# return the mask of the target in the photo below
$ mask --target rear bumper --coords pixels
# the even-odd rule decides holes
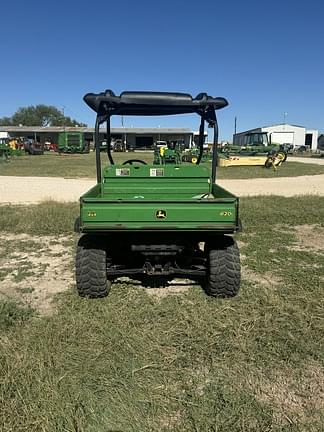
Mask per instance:
[[[176,226],[172,225],[160,227],[148,226],[134,224],[132,227],[128,222],[127,225],[119,224],[110,225],[106,224],[92,224],[94,225],[86,224],[80,225],[79,232],[88,233],[94,232],[99,233],[127,233],[144,232],[158,234],[163,236],[168,233],[176,233],[191,234],[195,233],[200,234],[208,234],[212,233],[217,234],[231,234],[243,230],[240,222],[236,225],[231,224],[207,225],[196,225],[188,226],[188,224],[184,225],[178,225]]]

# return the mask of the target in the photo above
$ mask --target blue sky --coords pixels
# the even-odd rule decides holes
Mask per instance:
[[[298,124],[324,132],[324,30],[323,25],[324,5],[322,1],[262,1],[172,0],[69,1],[43,2],[31,0],[3,2],[1,6],[0,47],[1,58],[0,79],[0,117],[12,115],[18,107],[42,103],[65,108],[65,114],[91,125],[94,121],[94,115],[81,99],[86,92],[98,92],[110,87],[117,94],[124,90],[148,90],[188,92],[194,95],[202,91],[214,96],[223,96],[229,100],[230,106],[219,112],[221,139],[231,139],[236,115],[239,130],[283,122],[285,111],[287,123]],[[198,127],[198,120],[191,116],[156,118],[125,118],[125,126]],[[120,126],[120,119],[115,118],[112,125]]]

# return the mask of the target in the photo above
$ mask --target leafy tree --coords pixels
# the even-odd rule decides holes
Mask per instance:
[[[12,125],[12,119],[9,117],[3,117],[1,118],[0,119],[0,126],[8,126]]]
[[[35,106],[31,106],[19,108],[11,117],[6,117],[0,118],[0,126],[19,126],[20,124],[24,126],[44,126],[42,127],[51,126],[87,126],[83,123],[78,121],[67,116],[64,116],[62,112],[53,106],[41,105],[37,105]]]

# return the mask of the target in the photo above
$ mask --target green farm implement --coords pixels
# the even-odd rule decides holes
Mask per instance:
[[[237,166],[264,166],[265,168],[269,168],[273,167],[275,171],[287,158],[286,152],[271,150],[266,153],[264,152],[233,152],[223,152],[219,153],[218,166],[222,167]]]
[[[263,132],[255,132],[244,135],[242,143],[227,144],[220,149],[219,156],[219,166],[264,166],[268,168],[272,167],[276,168],[286,161],[288,152],[291,146],[269,143],[267,133]]]
[[[14,148],[10,146],[10,139],[8,138],[0,138],[0,162],[4,161],[6,162],[10,162],[12,158],[13,157],[20,156],[24,154],[24,151],[18,148]]]
[[[81,132],[60,132],[58,139],[58,153],[69,153],[71,154],[76,153],[89,153],[90,148],[89,143],[84,138],[84,134]]]
[[[0,162],[3,161],[9,162],[10,161],[11,153],[11,149],[8,144],[8,141],[9,140],[0,138]]]
[[[151,92],[124,92],[118,97],[110,90],[99,94],[87,93],[83,99],[96,112],[95,139],[97,184],[80,198],[80,217],[76,227],[81,234],[76,252],[76,279],[78,292],[82,296],[97,298],[107,295],[113,281],[122,276],[128,276],[146,283],[158,282],[162,284],[176,277],[187,278],[198,281],[209,295],[216,297],[230,297],[237,294],[240,284],[240,262],[238,246],[232,235],[240,229],[239,210],[239,199],[216,184],[218,145],[218,126],[215,111],[229,105],[225,98],[214,98],[202,92],[195,99],[190,94]],[[115,164],[111,152],[110,118],[114,115],[138,115],[142,116],[187,114],[195,113],[200,116],[200,135],[197,162],[187,164],[180,160],[176,149],[166,149],[172,152],[157,150],[154,164],[149,164],[139,159],[130,159],[121,164]],[[201,164],[205,122],[214,130],[213,149],[211,170]],[[106,122],[108,166],[102,170],[99,134],[99,127]]]

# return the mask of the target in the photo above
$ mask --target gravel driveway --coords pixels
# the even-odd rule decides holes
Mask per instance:
[[[0,176],[0,203],[21,204],[27,204],[38,203],[42,201],[50,199],[62,202],[76,202],[82,194],[95,185],[95,179],[68,179],[57,177],[26,177]],[[302,195],[311,194],[324,196],[324,175],[319,175],[292,177],[245,179],[228,179],[220,180],[219,184],[226,189],[238,196],[269,195],[275,194],[288,197],[298,195]]]

